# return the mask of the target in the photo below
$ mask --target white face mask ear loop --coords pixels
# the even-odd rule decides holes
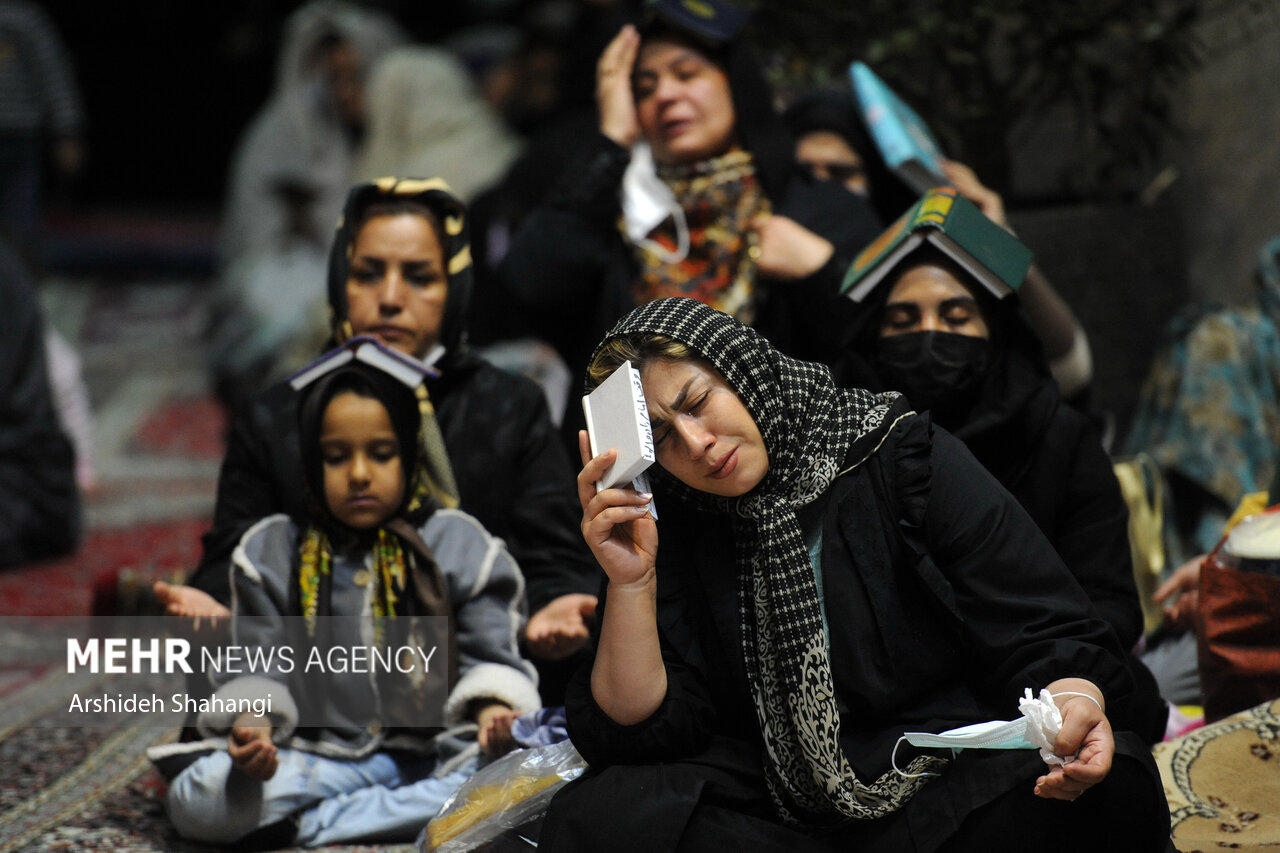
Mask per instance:
[[[689,228],[683,211],[670,188],[658,177],[651,150],[647,143],[639,141],[632,148],[631,160],[624,175],[621,195],[626,231],[632,242],[654,253],[666,263],[674,264],[683,261],[688,255],[690,244]],[[668,216],[673,219],[677,240],[676,251],[671,251],[646,236]]]
[[[682,209],[673,201],[669,209],[675,226],[677,238],[677,249],[673,252],[668,250],[658,242],[647,238],[643,238],[638,242],[643,246],[656,254],[666,262],[672,264],[681,263],[688,255],[690,244],[690,239],[687,221]]]
[[[679,256],[679,260],[683,260],[688,254],[690,246],[690,236],[687,221],[682,209],[677,202],[672,204],[672,214],[674,219],[677,235],[677,253]]]
[[[907,740],[905,735],[897,740],[891,754],[891,764],[892,768],[897,775],[903,778],[933,777],[941,774],[926,771],[914,773],[909,773],[899,769],[896,763],[896,754],[897,750],[903,741]]]
[[[1055,699],[1062,696],[1078,696],[1087,698],[1091,701],[1105,714],[1105,711],[1098,699],[1088,693],[1072,691],[1065,691],[1063,692],[1051,694],[1051,698]]]

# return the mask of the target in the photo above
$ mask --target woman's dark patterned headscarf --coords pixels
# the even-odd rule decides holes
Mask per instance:
[[[335,233],[330,255],[328,273],[328,292],[334,341],[339,344],[353,335],[349,317],[346,289],[355,237],[365,218],[364,214],[372,205],[405,200],[423,205],[436,215],[442,226],[442,247],[445,260],[448,289],[438,341],[447,352],[439,364],[442,368],[466,346],[465,318],[472,288],[472,266],[465,205],[453,195],[445,181],[439,178],[421,179],[404,179],[387,177],[353,187],[350,191]]]
[[[814,574],[796,511],[822,496],[837,477],[872,456],[899,420],[912,414],[897,393],[878,394],[834,386],[828,367],[791,358],[778,351],[756,331],[693,299],[669,298],[642,305],[619,322],[605,339],[661,335],[685,344],[721,374],[738,395],[762,432],[770,467],[762,482],[745,496],[730,498],[707,495],[677,483],[673,489],[679,500],[704,509],[729,515],[733,523],[744,658],[766,752],[766,770],[772,797],[784,820],[829,821],[878,817],[898,809],[925,780],[888,773],[869,785],[858,780],[840,747],[838,710]],[[917,772],[934,758],[916,760],[907,772]]]

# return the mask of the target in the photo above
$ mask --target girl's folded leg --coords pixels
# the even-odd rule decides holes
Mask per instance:
[[[472,758],[442,776],[428,775],[435,769],[433,761],[402,758],[399,777],[404,780],[399,786],[388,784],[365,787],[330,797],[300,814],[296,844],[307,846],[362,842],[412,841],[443,804],[479,767],[479,758]]]
[[[278,752],[279,765],[275,774],[265,782],[254,780],[235,769],[226,751],[215,752],[194,762],[172,781],[167,795],[170,818],[182,837],[207,843],[230,844],[262,827],[278,822],[316,803],[352,790],[378,785],[400,784],[399,768],[393,758],[382,753],[359,761],[334,760],[295,750],[283,749]]]

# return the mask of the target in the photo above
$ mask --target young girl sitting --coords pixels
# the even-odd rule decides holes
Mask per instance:
[[[423,368],[367,338],[348,341],[346,349],[372,348],[378,361],[410,368],[407,382],[358,356],[327,372],[320,368],[300,372],[299,427],[310,513],[304,528],[284,514],[265,518],[246,533],[233,557],[232,648],[275,652],[273,664],[253,674],[214,676],[222,684],[197,722],[216,749],[197,759],[172,781],[168,796],[170,816],[183,837],[211,843],[320,845],[361,841],[410,841],[444,801],[480,764],[480,753],[498,754],[510,747],[509,724],[518,712],[539,707],[534,669],[518,653],[516,639],[522,614],[523,578],[504,546],[464,512],[438,508],[425,496],[418,437],[422,417],[411,382],[420,381]],[[396,651],[393,665],[380,665],[373,652]],[[265,713],[244,712],[246,699]]]

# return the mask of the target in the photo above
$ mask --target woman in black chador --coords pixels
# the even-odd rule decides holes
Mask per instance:
[[[584,435],[579,490],[585,539],[609,577],[595,661],[572,681],[567,700],[570,735],[592,769],[554,798],[540,841],[546,850],[856,850],[860,851],[1077,850],[1082,842],[1109,851],[1160,851],[1168,847],[1169,817],[1159,778],[1145,743],[1131,732],[1113,732],[1106,710],[1134,690],[1121,648],[1039,530],[960,442],[914,411],[900,395],[839,388],[826,367],[786,357],[755,331],[692,299],[657,300],[630,313],[608,334],[593,358],[588,385],[595,385],[626,359],[640,370],[658,455],[653,495],[594,487],[615,453],[590,458]],[[899,741],[906,732],[940,732],[981,721],[1014,719],[1026,690],[1050,692],[1063,722],[1049,749],[921,749]]]

